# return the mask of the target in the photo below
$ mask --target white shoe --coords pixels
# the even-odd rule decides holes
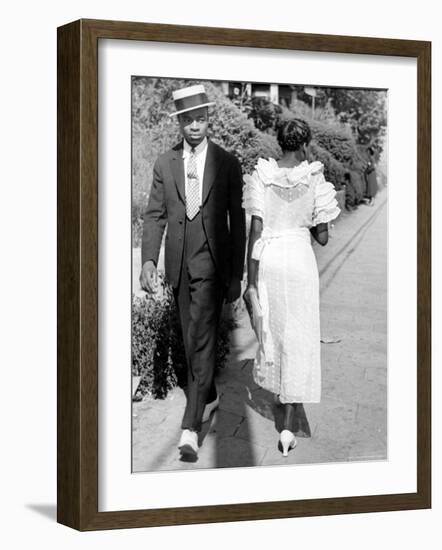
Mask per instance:
[[[280,434],[280,444],[281,442],[283,456],[288,456],[288,451],[296,446],[297,443],[296,439],[294,435],[291,431],[287,430],[283,430]]]
[[[216,399],[210,403],[206,404],[203,414],[202,419],[202,423],[204,423],[208,421],[213,411],[214,411],[218,408],[219,404],[219,395],[217,395]]]
[[[193,456],[191,457],[196,457],[198,452],[198,433],[194,431],[187,429],[183,429],[182,433],[178,447],[182,455]]]

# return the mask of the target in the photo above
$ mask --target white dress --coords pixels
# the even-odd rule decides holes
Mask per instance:
[[[282,403],[314,403],[320,401],[321,393],[319,296],[318,268],[311,243],[310,228],[320,223],[325,223],[337,217],[339,213],[334,186],[324,179],[322,163],[305,161],[292,168],[280,168],[275,159],[259,159],[253,174],[244,176],[243,206],[248,214],[260,216],[263,221],[262,237],[255,242],[251,257],[259,261],[258,279],[257,284],[259,301],[263,312],[263,338],[255,359],[253,372],[255,382],[262,387],[278,395]]]

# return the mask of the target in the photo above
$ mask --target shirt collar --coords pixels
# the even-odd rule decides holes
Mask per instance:
[[[204,151],[208,144],[208,142],[207,137],[204,137],[203,141],[197,146],[195,148],[195,154],[198,155]],[[192,148],[186,140],[184,138],[183,143],[184,143],[183,148],[183,157],[187,157],[190,153]]]

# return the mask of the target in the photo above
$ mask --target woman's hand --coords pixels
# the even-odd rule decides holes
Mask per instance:
[[[257,289],[256,285],[252,284],[248,284],[245,291],[243,295],[243,298],[245,302],[247,307],[249,308],[251,303],[250,295],[253,293],[257,294]]]
[[[328,242],[329,235],[328,228],[328,223],[319,223],[318,225],[311,228],[310,231],[313,237],[321,246],[325,246]]]

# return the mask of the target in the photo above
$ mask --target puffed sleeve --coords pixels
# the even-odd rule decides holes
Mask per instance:
[[[325,180],[322,170],[315,174],[316,181],[315,185],[314,204],[312,220],[312,226],[315,226],[321,223],[327,223],[336,218],[340,212],[336,198],[336,192],[333,184]]]
[[[264,200],[265,190],[264,185],[256,170],[250,175],[244,175],[243,200],[242,205],[247,214],[258,216],[262,218],[264,217]]]

